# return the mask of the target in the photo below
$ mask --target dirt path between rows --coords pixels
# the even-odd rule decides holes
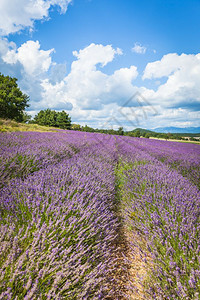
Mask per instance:
[[[118,236],[115,247],[116,250],[114,256],[115,256],[116,264],[113,269],[114,271],[109,275],[112,277],[115,288],[114,289],[115,291],[113,296],[104,298],[107,300],[150,300],[149,296],[145,293],[143,287],[141,283],[143,278],[144,280],[147,276],[147,266],[144,260],[150,261],[150,256],[145,256],[145,253],[140,250],[141,248],[145,248],[145,241],[146,240],[142,241],[140,236],[135,231],[130,229],[126,223],[123,210],[121,208],[118,212],[118,217],[120,222],[118,230]]]
[[[147,266],[144,261],[145,259],[149,260],[151,258],[149,257],[145,257],[145,254],[141,252],[138,241],[139,241],[141,246],[141,239],[136,232],[132,231],[124,226],[124,235],[127,245],[127,250],[126,254],[127,260],[129,264],[128,275],[130,281],[133,285],[133,286],[128,293],[128,298],[126,299],[135,300],[143,300],[148,299],[148,295],[144,292],[144,289],[142,285],[142,281],[147,277]],[[145,243],[145,241],[142,242]]]
[[[115,253],[117,262],[117,273],[115,270],[115,275],[113,275],[116,279],[115,283],[118,288],[116,294],[113,299],[125,300],[147,300],[151,299],[150,296],[145,293],[144,288],[142,283],[146,280],[148,276],[147,272],[149,268],[151,260],[150,254],[148,253],[145,238],[140,235],[135,227],[132,219],[131,221],[128,211],[131,211],[131,203],[129,198],[129,194],[124,189],[124,180],[127,180],[123,176],[122,172],[119,172],[119,166],[117,166],[116,171],[116,214],[118,218],[119,222],[118,235],[117,242],[116,246],[117,252]]]

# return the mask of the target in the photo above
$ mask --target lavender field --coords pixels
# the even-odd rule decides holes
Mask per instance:
[[[159,141],[149,139],[60,130],[60,132],[21,132],[0,134],[0,295],[0,299],[159,299],[200,299],[200,146],[196,144],[187,144],[175,142]],[[138,255],[139,261],[138,273],[133,271]],[[140,268],[144,271],[141,277]]]

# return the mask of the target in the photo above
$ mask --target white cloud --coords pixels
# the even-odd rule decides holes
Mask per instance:
[[[47,71],[52,63],[50,54],[51,55],[53,51],[54,53],[54,49],[46,50],[48,51],[40,50],[40,45],[38,41],[32,41],[30,40],[23,44],[17,49],[15,48],[7,51],[5,55],[2,56],[3,61],[9,64],[15,64],[18,62],[20,62],[24,68],[25,72],[30,75],[34,76],[38,76],[38,75]]]
[[[164,109],[160,106],[161,107],[157,107],[157,110],[161,112],[161,113],[151,119],[151,128],[164,127],[170,126],[181,127],[185,127],[192,126],[197,127],[199,126],[199,122],[200,114],[198,111],[189,111],[186,109],[179,108],[173,109]]]
[[[147,49],[147,48],[138,43],[135,43],[133,49],[132,47],[132,51],[138,54],[145,54]]]
[[[41,107],[47,107],[53,109],[62,109],[71,110],[73,106],[72,101],[73,103],[73,99],[70,99],[66,90],[65,82],[63,81],[60,82],[54,85],[50,84],[48,79],[46,79],[41,81],[41,85],[43,89],[41,97],[42,95],[42,100],[40,104]]]
[[[148,63],[144,71],[143,79],[160,78],[166,76],[168,76],[178,69],[181,64],[179,58],[179,56],[175,53],[169,53],[171,54],[164,55],[162,59],[160,61],[156,61],[151,63]]]
[[[122,68],[118,70],[116,70],[113,74],[108,77],[106,84],[106,91],[107,95],[105,95],[106,103],[113,102],[115,102],[122,105],[136,92],[136,88],[133,85],[133,80],[137,78],[138,74],[137,67],[135,66],[130,66],[130,68]]]
[[[78,52],[77,51],[73,51],[73,55],[79,60],[73,62],[72,65],[72,69],[74,70],[78,68],[79,70],[83,70],[85,72],[89,70],[96,70],[96,65],[101,63],[101,67],[103,67],[113,60],[115,55],[118,54],[118,55],[122,55],[122,50],[118,48],[117,49],[113,49],[111,45],[104,46],[100,44],[97,45],[93,43],[89,45],[89,46]]]
[[[39,42],[29,41],[25,43],[17,49],[17,47],[14,43],[10,42],[5,38],[0,39],[0,69],[3,74],[18,78],[18,83],[23,92],[29,94],[31,101],[31,105],[35,106],[36,104],[40,108],[39,104],[42,99],[42,92],[43,88],[41,84],[43,79],[48,77],[48,71],[55,63],[52,62],[51,55],[53,49],[45,51],[40,49],[40,45]]]
[[[0,3],[1,18],[0,19],[0,35],[7,35],[21,30],[27,27],[33,29],[35,19],[36,20],[41,20],[48,17],[49,13],[49,10],[52,5],[55,5],[59,7],[61,13],[65,13],[68,5],[72,0],[47,0],[49,1],[41,0],[1,0]]]
[[[114,79],[118,85],[123,83],[127,83],[131,84],[132,80],[134,80],[138,75],[137,68],[136,66],[132,66],[129,68],[122,68],[118,70],[116,70],[112,76],[112,79]]]
[[[87,110],[93,109],[96,110],[102,109],[103,105],[112,102],[118,102],[122,98],[126,99],[133,88],[131,81],[137,77],[137,68],[133,66],[115,71],[114,74],[109,76],[101,71],[97,70],[97,65],[103,67],[113,60],[116,55],[121,55],[122,51],[117,48],[116,50],[110,45],[105,46],[92,44],[78,52],[74,50],[73,54],[78,59],[72,62],[71,71],[63,80],[63,90],[66,98],[70,99],[74,107],[80,107]],[[50,82],[45,82],[45,94],[52,93],[52,89],[57,89],[57,85],[53,86]]]
[[[164,106],[171,107],[178,107],[187,108],[191,110],[195,110],[200,109],[200,54],[194,55],[188,55],[184,54],[180,55],[174,53],[172,54],[167,54],[159,61],[147,64],[147,65],[144,71],[143,79],[160,78],[167,77],[166,83],[162,84],[158,87],[157,91],[151,95],[153,100],[156,102],[160,101]]]
[[[5,38],[0,38],[0,57],[2,57],[2,56],[7,54],[8,50],[16,50],[16,44],[14,42],[10,42]]]

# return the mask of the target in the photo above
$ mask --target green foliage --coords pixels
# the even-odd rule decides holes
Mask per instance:
[[[64,111],[60,112],[58,112],[57,115],[56,122],[56,126],[60,127],[58,128],[66,129],[70,129],[71,127],[71,119],[68,114]]]
[[[135,134],[134,136],[140,138],[140,134],[141,136],[140,131],[141,130],[137,130],[136,129]]]
[[[58,127],[62,129],[70,129],[71,127],[71,119],[67,113],[65,111],[59,112],[53,111],[55,110],[45,109],[47,110],[42,110],[35,116],[34,121],[36,124],[48,126]]]
[[[82,131],[89,132],[93,132],[96,130],[86,125],[82,127]]]
[[[150,130],[139,128],[137,128],[131,131],[128,131],[124,134],[126,135],[134,137],[139,137],[141,136],[145,137],[149,138],[147,137],[152,137],[156,136],[157,133]]]
[[[144,137],[146,138],[150,138],[150,133],[145,133]]]
[[[29,123],[31,120],[31,115],[29,115],[25,112],[23,112],[23,117],[22,122],[25,123]]]
[[[113,129],[96,129],[95,132],[107,134],[115,135],[119,134],[118,131],[117,131]]]
[[[9,76],[4,76],[4,75],[0,73],[0,117],[3,118],[8,119],[13,119],[17,121],[23,121],[24,113],[25,108],[29,106],[28,104],[29,98],[27,95],[22,93],[17,84],[17,79]]]
[[[72,124],[71,128],[74,130],[76,130],[80,131],[81,129],[81,125],[77,124]]]
[[[118,135],[124,135],[124,132],[123,127],[119,127],[118,131]]]
[[[192,137],[190,137],[190,141],[199,141],[199,139]]]

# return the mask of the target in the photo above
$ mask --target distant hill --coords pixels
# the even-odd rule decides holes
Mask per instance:
[[[187,127],[183,128],[175,127],[161,127],[153,129],[154,132],[163,133],[176,133],[187,134],[185,133],[193,134],[200,133],[200,127]]]
[[[147,133],[151,133],[150,134],[155,132],[155,131],[141,128],[137,128],[131,131],[134,132],[139,130],[141,134]]]

